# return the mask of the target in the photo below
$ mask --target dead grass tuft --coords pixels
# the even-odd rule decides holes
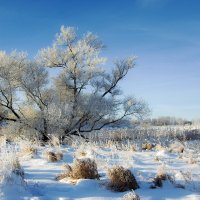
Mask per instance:
[[[56,177],[56,180],[60,180],[65,178],[78,179],[99,179],[99,175],[97,170],[97,166],[94,160],[88,159],[90,158],[86,158],[84,159],[79,159],[75,160],[73,164],[71,166],[67,164],[64,165],[65,170],[63,173]]]
[[[24,177],[24,171],[20,164],[19,160],[17,158],[13,160],[11,164],[12,166],[11,165],[12,171],[13,173],[22,177],[23,179]]]
[[[82,151],[79,152],[79,155],[84,157],[85,156],[88,154],[86,152],[82,150]]]
[[[131,151],[136,152],[137,150],[135,146],[136,145],[131,145],[130,148]]]
[[[19,156],[29,156],[30,155],[32,157],[37,154],[37,149],[33,147],[25,147],[24,150],[23,148],[19,154]]]
[[[66,162],[63,166],[64,171],[67,172],[71,172],[72,171],[72,167],[68,164]]]
[[[55,153],[51,151],[46,151],[44,154],[45,159],[49,162],[55,162],[59,161],[63,159],[63,153],[61,152],[57,152]]]
[[[150,187],[153,189],[158,187],[162,187],[163,183],[163,181],[168,180],[166,179],[171,180],[171,177],[167,174],[166,174],[165,170],[166,172],[165,165],[164,167],[163,165],[159,167],[158,170],[157,174],[153,179],[153,185]]]
[[[156,150],[159,151],[166,149],[165,148],[159,144],[158,143],[155,147]]]
[[[184,149],[184,148],[183,144],[176,142],[172,144],[171,144],[169,148],[169,152],[176,153],[183,153]]]
[[[154,148],[154,145],[149,143],[146,143],[142,144],[142,149],[145,150],[150,150]]]
[[[135,190],[135,189],[139,188],[139,186],[134,176],[131,172],[130,170],[126,169],[121,166],[118,166],[108,169],[108,176],[110,180],[110,182],[108,184],[108,188],[112,190],[121,192],[126,191],[131,189]]]
[[[57,161],[63,160],[63,153],[61,152],[56,152],[55,154]]]
[[[156,175],[156,176],[153,180],[153,186],[150,188],[153,188],[162,187],[163,183],[161,182],[167,179],[167,175],[165,174],[161,174],[163,175]]]
[[[158,156],[155,156],[154,161],[159,162],[160,160]]]
[[[45,159],[49,162],[56,162],[57,161],[56,154],[55,153],[50,151],[46,151],[44,154]]]

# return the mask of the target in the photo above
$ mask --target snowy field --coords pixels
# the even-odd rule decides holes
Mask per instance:
[[[144,146],[133,144],[123,145],[119,146],[116,142],[111,141],[104,144],[75,142],[70,145],[60,145],[55,142],[50,145],[42,146],[26,141],[20,141],[13,144],[7,144],[2,138],[1,145],[1,171],[0,200],[19,200],[24,199],[29,200],[61,200],[84,199],[92,200],[103,199],[125,199],[130,200],[134,198],[123,197],[128,193],[135,193],[139,196],[141,200],[200,200],[200,146],[199,141],[194,141],[187,143],[174,142],[171,146],[165,147],[158,145],[145,150]],[[91,179],[74,179],[64,178],[60,180],[55,179],[58,175],[63,173],[65,163],[72,164],[75,159],[83,159],[88,158],[96,161],[99,176],[99,180]],[[108,169],[114,166],[122,166],[130,170],[134,175],[139,185],[139,189],[132,191],[118,192],[110,190],[107,186],[110,180],[107,174]],[[63,154],[63,158],[58,161],[52,162],[47,159],[46,152],[59,152]],[[154,184],[153,181],[157,174],[166,174],[168,178],[162,181],[162,186],[153,188]],[[16,161],[17,157],[21,166],[14,171],[11,164]]]

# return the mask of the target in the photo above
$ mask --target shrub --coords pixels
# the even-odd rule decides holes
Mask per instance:
[[[65,169],[64,173],[63,173],[56,177],[57,180],[60,180],[64,178],[81,179],[99,179],[99,175],[97,170],[97,166],[94,160],[88,159],[90,158],[87,158],[83,159],[76,159],[72,165],[73,166],[71,166],[67,164],[64,165]]]
[[[130,170],[126,169],[121,166],[117,166],[110,169],[108,169],[108,176],[110,180],[110,183],[108,183],[108,187],[113,190],[116,191],[122,192],[125,191],[132,189],[134,190],[138,188],[139,188],[139,186],[134,176],[131,172]]]

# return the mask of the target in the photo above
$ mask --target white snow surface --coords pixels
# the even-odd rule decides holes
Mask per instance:
[[[66,145],[61,147],[61,150],[64,154],[63,161],[53,163],[45,161],[43,154],[45,147],[40,147],[37,155],[33,158],[21,158],[20,162],[25,172],[25,182],[17,181],[0,185],[0,200],[7,200],[71,200],[75,199],[90,200],[114,200],[121,199],[128,192],[114,192],[107,189],[105,183],[109,181],[106,172],[107,168],[116,165],[121,165],[131,170],[135,176],[139,184],[140,188],[135,191],[139,196],[141,200],[200,200],[200,164],[189,164],[186,152],[180,159],[180,154],[170,153],[164,150],[158,151],[146,151],[138,152],[117,150],[116,148],[110,148],[93,146],[85,144],[76,149]],[[81,156],[78,152],[83,149],[86,153],[86,157],[95,159],[97,164],[99,173],[101,176],[100,180],[78,180],[75,185],[65,181],[56,181],[55,177],[63,171],[62,167],[64,163],[72,164],[74,158],[81,158]],[[159,168],[165,171],[172,176],[174,180],[174,184],[169,181],[165,181],[162,188],[150,189],[151,183]],[[176,187],[174,186],[180,184],[186,188],[184,189]],[[159,160],[155,161],[155,157],[159,158]]]

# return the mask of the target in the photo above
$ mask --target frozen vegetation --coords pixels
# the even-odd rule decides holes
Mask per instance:
[[[65,141],[65,144],[61,145],[58,138],[54,136],[49,143],[44,146],[37,140],[30,141],[16,137],[11,140],[3,136],[1,138],[1,168],[0,175],[1,179],[0,190],[1,199],[15,200],[16,199],[39,199],[43,200],[66,199],[124,199],[159,200],[163,199],[174,200],[200,200],[200,145],[199,140],[187,140],[182,137],[180,138],[181,133],[179,132],[179,137],[172,137],[172,129],[165,127],[160,127],[156,134],[149,128],[148,136],[145,141],[141,130],[139,136],[137,130],[128,130],[124,129],[108,130],[101,131],[98,136],[94,132],[89,142],[85,142],[83,139],[75,137]],[[182,127],[182,131],[186,129],[192,132],[193,128],[186,127]],[[105,140],[98,138],[103,136]]]

